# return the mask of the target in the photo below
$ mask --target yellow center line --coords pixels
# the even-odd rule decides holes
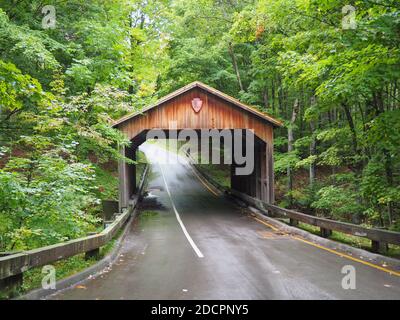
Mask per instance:
[[[255,217],[252,217],[257,221],[262,224],[270,228],[274,231],[280,232],[290,236],[294,239],[315,247],[329,252],[344,258],[360,263],[379,270],[383,271],[392,275],[400,276],[400,272],[394,271],[372,263],[368,262],[334,250],[317,244],[296,236],[291,235],[276,227],[271,224],[264,221]],[[212,193],[216,196],[220,196],[214,191],[208,185],[197,173],[193,167],[192,170],[201,183]]]
[[[253,217],[254,219],[263,224],[267,226],[275,231],[280,231],[281,233],[281,230],[277,230],[279,229],[270,224],[262,220],[255,217]]]
[[[219,196],[219,194],[218,194],[213,190],[211,188],[197,173],[193,167],[192,170],[195,175],[202,184],[212,193],[216,196]]]
[[[301,241],[305,243],[321,249],[329,252],[342,257],[358,262],[376,269],[398,276],[400,276],[400,272],[397,272],[383,267],[363,260],[354,257],[334,250],[317,244],[295,236],[292,237],[295,239]]]
[[[400,276],[400,272],[394,271],[372,263],[362,260],[346,254],[337,251],[312,242],[304,239],[297,236],[290,235],[293,239],[300,241],[307,244],[315,247],[329,252],[344,258],[360,263],[379,270],[383,271],[392,275]],[[267,226],[275,231],[283,232],[284,233],[288,235],[289,235],[289,234],[262,220],[255,217],[253,217],[255,220]]]

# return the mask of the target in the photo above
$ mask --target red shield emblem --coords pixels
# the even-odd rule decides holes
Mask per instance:
[[[192,107],[196,113],[199,112],[202,107],[203,101],[199,98],[194,98],[192,101]]]

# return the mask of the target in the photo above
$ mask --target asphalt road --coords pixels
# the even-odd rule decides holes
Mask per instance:
[[[400,277],[345,258],[315,247],[269,228],[256,220],[222,195],[212,193],[198,178],[188,164],[156,164],[157,160],[166,158],[167,152],[147,144],[144,149],[153,166],[148,187],[149,193],[142,205],[142,213],[131,226],[117,262],[109,269],[104,270],[100,275],[70,289],[57,293],[51,299],[400,299]],[[356,289],[342,289],[342,280],[345,275],[340,272],[345,265],[354,265],[356,273]]]

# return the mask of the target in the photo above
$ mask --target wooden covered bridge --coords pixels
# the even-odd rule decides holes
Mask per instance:
[[[149,130],[156,129],[165,131],[168,137],[171,120],[175,123],[177,131],[186,129],[203,130],[201,129],[233,130],[237,129],[250,130],[254,136],[254,171],[248,175],[235,175],[235,162],[231,166],[231,188],[259,199],[267,203],[273,203],[274,198],[273,147],[273,129],[283,124],[272,117],[258,111],[223,93],[200,82],[194,82],[164,97],[154,104],[136,113],[127,116],[115,122],[114,127],[122,131],[132,142],[130,147],[121,149],[122,153],[128,158],[135,160],[137,147],[146,141],[146,136]],[[129,199],[136,193],[136,170],[135,165],[126,163],[121,161],[119,165],[120,193],[120,209],[127,207]]]

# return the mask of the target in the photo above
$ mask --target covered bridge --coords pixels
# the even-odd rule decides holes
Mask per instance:
[[[171,120],[176,124],[176,130],[190,129],[199,130],[205,129],[232,130],[236,129],[249,130],[254,134],[254,171],[248,175],[235,175],[235,162],[231,166],[231,188],[254,197],[268,203],[273,203],[274,198],[273,147],[273,129],[282,125],[279,121],[270,116],[260,112],[223,93],[200,82],[194,82],[162,98],[155,104],[145,108],[139,112],[126,116],[115,122],[113,126],[123,132],[132,142],[131,147],[120,150],[128,158],[135,160],[136,150],[146,139],[146,135],[149,130],[156,129],[164,130],[169,133]],[[135,165],[120,162],[119,167],[120,191],[120,208],[128,207],[128,201],[136,191],[136,176]]]

